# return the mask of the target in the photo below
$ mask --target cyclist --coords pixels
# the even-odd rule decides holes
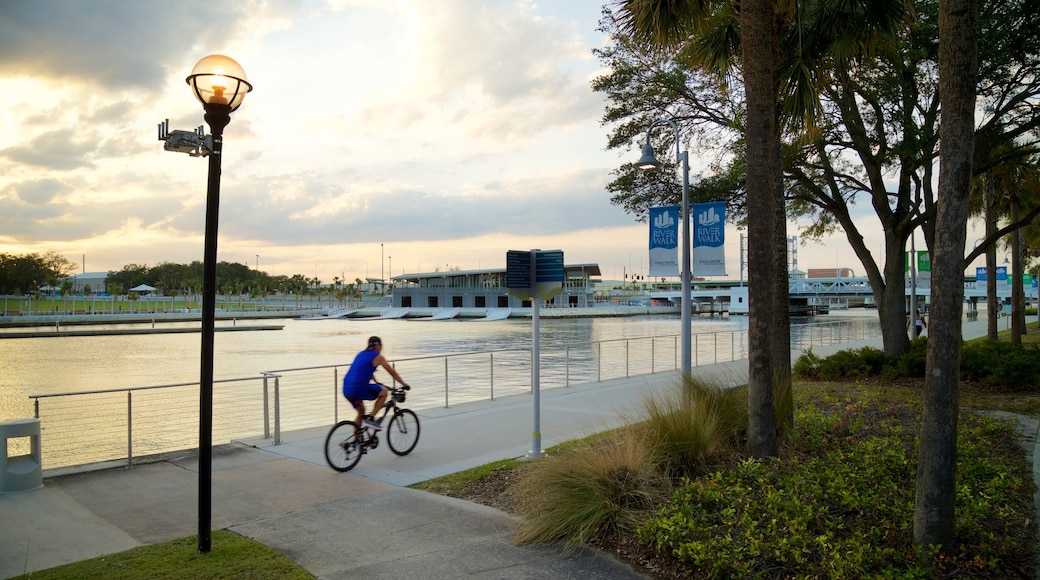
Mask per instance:
[[[399,383],[407,389],[407,385],[396,371],[381,354],[382,346],[381,339],[377,336],[373,336],[368,339],[368,347],[357,354],[343,379],[343,395],[351,404],[357,412],[355,423],[358,427],[364,426],[376,430],[381,430],[382,426],[374,418],[375,413],[383,407],[389,392],[387,388],[373,381],[373,374],[381,365]],[[364,400],[375,400],[371,415],[365,415]]]

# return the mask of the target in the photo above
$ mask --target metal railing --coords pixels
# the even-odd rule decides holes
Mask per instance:
[[[30,396],[43,429],[45,466],[51,468],[105,461],[124,461],[128,467],[141,458],[197,447],[199,418],[197,382]],[[351,365],[342,364],[263,371],[254,376],[214,381],[213,442],[217,444],[261,435],[280,445],[282,432],[330,425],[353,414],[340,395],[342,371]],[[391,362],[415,388],[408,395],[408,406],[417,410],[531,392],[531,348],[514,348],[396,359]],[[543,390],[679,369],[679,335],[662,336],[621,338],[567,346],[560,350],[542,349],[540,386]],[[875,338],[881,334],[877,325],[840,321],[792,326],[792,349],[801,350]],[[693,365],[703,366],[745,359],[748,353],[747,328],[693,334]]]
[[[29,396],[34,400],[34,415],[41,420],[44,465],[49,468],[123,459],[129,467],[139,458],[197,447],[199,418],[198,387],[199,383],[195,382]],[[265,382],[263,376],[214,380],[213,436],[214,442],[226,442],[236,438],[256,435],[266,412]]]

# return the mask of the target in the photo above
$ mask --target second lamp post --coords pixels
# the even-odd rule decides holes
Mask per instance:
[[[692,354],[691,321],[692,317],[691,292],[691,248],[689,189],[689,164],[688,151],[680,151],[680,137],[678,128],[675,122],[669,119],[661,119],[653,122],[648,129],[646,142],[642,150],[642,156],[636,164],[639,169],[653,169],[661,167],[661,163],[655,156],[650,140],[650,133],[657,126],[666,124],[673,128],[676,148],[676,161],[681,164],[682,173],[681,224],[682,249],[681,254],[681,286],[682,290],[681,305],[681,371],[684,376],[689,376],[692,371]]]

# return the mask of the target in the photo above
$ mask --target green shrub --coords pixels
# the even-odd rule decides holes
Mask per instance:
[[[907,377],[921,378],[925,376],[927,356],[927,337],[911,339],[909,351],[901,356],[896,364],[897,369],[900,376]]]
[[[833,381],[848,378],[859,378],[869,376],[870,368],[856,352],[851,350],[842,350],[822,360],[819,369],[819,376],[820,380]]]
[[[819,369],[821,360],[817,355],[813,353],[812,349],[808,349],[796,360],[792,368],[792,372],[795,377],[806,380],[816,380],[819,376]]]
[[[994,385],[1004,385],[1019,390],[1034,392],[1040,388],[1040,350],[1035,345],[1025,346],[1008,342],[987,340],[966,344],[962,349],[961,372],[962,379],[976,381]]]
[[[661,475],[638,437],[629,432],[621,431],[561,455],[540,460],[526,470],[518,486],[520,498],[519,510],[523,518],[514,540],[517,544],[540,543],[558,543],[576,548],[598,539],[631,536],[668,493],[668,482]]]
[[[885,354],[883,350],[871,347],[862,347],[857,352],[863,363],[868,369],[868,374],[874,376],[881,375],[885,368],[890,368],[894,366],[895,362],[893,358]]]
[[[1032,505],[1027,496],[1016,491],[1031,480],[1013,429],[992,419],[963,414],[959,433],[964,446],[958,455],[957,544],[948,555],[922,564],[912,545],[913,506],[917,459],[916,428],[905,428],[899,421],[870,425],[833,411],[826,415],[814,407],[805,407],[797,415],[798,444],[780,459],[744,461],[737,466],[684,482],[666,506],[641,529],[640,537],[660,552],[685,563],[701,577],[720,578],[793,577],[859,578],[1003,577],[1019,575],[1021,562],[1033,562]],[[887,417],[886,410],[843,403],[840,408],[856,407],[859,415]],[[909,411],[902,418],[917,416]]]
[[[892,380],[903,377],[921,378],[925,375],[927,355],[927,337],[911,340],[909,351],[897,359],[893,359],[880,350],[872,347],[865,347],[855,351],[843,350],[822,360],[810,351],[805,352],[793,366],[794,375],[801,379],[835,381],[860,378],[870,376],[878,376],[885,380]],[[1033,345],[1024,346],[1003,341],[974,341],[963,346],[961,356],[961,379],[1005,387],[1017,391],[1035,392],[1040,390],[1040,347]]]

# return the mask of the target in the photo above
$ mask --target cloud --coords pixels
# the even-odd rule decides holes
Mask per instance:
[[[67,186],[54,179],[43,179],[35,181],[23,183],[16,190],[19,199],[30,205],[43,205],[50,202],[58,195],[69,190]]]
[[[5,56],[0,62],[0,74],[58,78],[116,89],[153,90],[161,85],[167,72],[156,63],[168,62],[170,54],[191,53],[195,48],[193,39],[218,38],[237,33],[246,20],[241,16],[251,6],[245,3],[183,1],[175,2],[144,2],[133,0],[90,2],[71,0],[47,0],[45,8],[36,2],[0,2],[0,52]]]
[[[316,184],[295,187],[286,176],[263,181],[238,180],[222,188],[221,213],[221,232],[227,236],[246,239],[263,239],[273,244],[298,245],[354,243],[391,237],[402,242],[421,242],[487,235],[511,236],[553,234],[629,224],[632,220],[606,203],[596,171],[583,171],[568,175],[488,183],[478,189],[461,194],[447,194],[403,183],[365,184],[350,188]],[[174,222],[175,227],[188,229],[186,214]]]
[[[578,29],[560,21],[538,15],[532,7],[523,2],[461,0],[450,2],[412,2],[410,19],[400,14],[401,23],[412,22],[407,43],[415,53],[416,62],[413,68],[401,72],[406,89],[375,105],[366,107],[358,116],[362,121],[376,119],[385,130],[385,122],[403,131],[420,122],[444,122],[469,139],[505,141],[530,136],[548,128],[599,118],[603,101],[592,93],[585,72],[574,64],[589,60],[590,55]]]
[[[4,157],[15,163],[62,171],[72,170],[78,168],[89,167],[90,159],[97,150],[97,142],[66,131],[51,131],[40,135],[25,143],[0,150],[0,156]]]

